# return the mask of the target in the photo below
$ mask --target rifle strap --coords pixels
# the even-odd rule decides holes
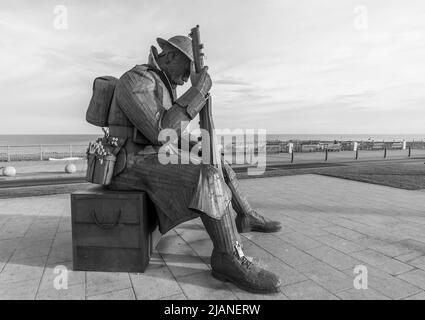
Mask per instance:
[[[163,71],[160,70],[150,65],[145,65],[149,71],[155,72],[160,78],[166,87],[169,93],[172,100],[173,105],[174,104],[176,99],[175,91],[172,88],[170,82],[168,78]]]

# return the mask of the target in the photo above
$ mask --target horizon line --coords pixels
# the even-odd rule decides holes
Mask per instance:
[[[425,132],[415,133],[372,133],[368,132],[364,133],[339,133],[341,132],[335,133],[301,133],[303,132],[295,133],[291,133],[271,131],[268,131],[267,134],[271,134],[294,135],[424,135],[425,137]],[[96,135],[98,134],[103,135],[103,131],[98,133],[0,133],[0,136],[23,135],[55,135],[59,136],[66,135]],[[261,130],[265,130],[263,129],[253,129],[256,131]],[[246,129],[241,129],[244,130]]]

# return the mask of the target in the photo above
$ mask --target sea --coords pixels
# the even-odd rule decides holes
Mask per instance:
[[[396,141],[425,141],[425,134],[357,134],[297,134],[273,133],[271,134],[267,134],[267,140],[279,140],[283,141],[296,140],[308,141],[312,140],[327,141],[369,141],[385,141],[389,142]],[[86,145],[90,142],[93,141],[102,136],[102,133],[98,134],[68,134],[64,135],[46,134],[40,135],[36,134],[8,135],[0,135],[0,146],[19,146],[44,145]]]
[[[0,135],[0,146],[18,146],[43,145],[88,145],[89,142],[94,141],[98,138],[102,136],[102,133],[98,134],[68,134],[64,135],[46,134],[38,135],[40,134],[29,135],[31,134],[13,135]]]

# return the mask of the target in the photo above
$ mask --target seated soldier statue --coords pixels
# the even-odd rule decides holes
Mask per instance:
[[[218,169],[210,164],[163,164],[159,160],[158,153],[163,143],[158,140],[159,133],[166,128],[174,129],[180,137],[183,123],[188,124],[203,108],[212,82],[205,66],[198,74],[191,65],[193,61],[192,42],[191,38],[184,36],[175,36],[167,40],[158,38],[157,42],[162,50],[160,54],[152,45],[147,64],[136,66],[122,75],[117,83],[112,101],[108,122],[111,136],[126,139],[118,156],[110,190],[141,190],[146,192],[155,206],[160,232],[163,234],[183,222],[200,217],[213,243],[213,250],[211,258],[212,275],[218,279],[231,282],[243,289],[251,292],[264,293],[278,292],[281,282],[278,276],[260,267],[251,258],[244,255],[239,233],[251,231],[264,232],[277,232],[281,227],[279,222],[269,220],[257,213],[250,205],[241,191],[235,173],[227,163],[222,161],[223,174],[219,174]],[[176,97],[176,87],[187,82],[190,78],[191,86],[181,97]],[[181,157],[180,148],[174,150],[177,157]]]

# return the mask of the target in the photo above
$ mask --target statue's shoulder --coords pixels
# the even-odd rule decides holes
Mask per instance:
[[[143,90],[154,91],[158,84],[157,82],[156,75],[151,72],[148,66],[144,65],[136,65],[136,66],[124,73],[119,79],[116,89],[117,92],[123,91],[127,91],[132,92]]]
[[[120,80],[124,80],[129,78],[130,76],[133,80],[142,81],[144,80],[149,81],[156,81],[156,78],[152,71],[148,68],[150,67],[146,65],[136,65],[131,69],[125,72],[120,78]]]

